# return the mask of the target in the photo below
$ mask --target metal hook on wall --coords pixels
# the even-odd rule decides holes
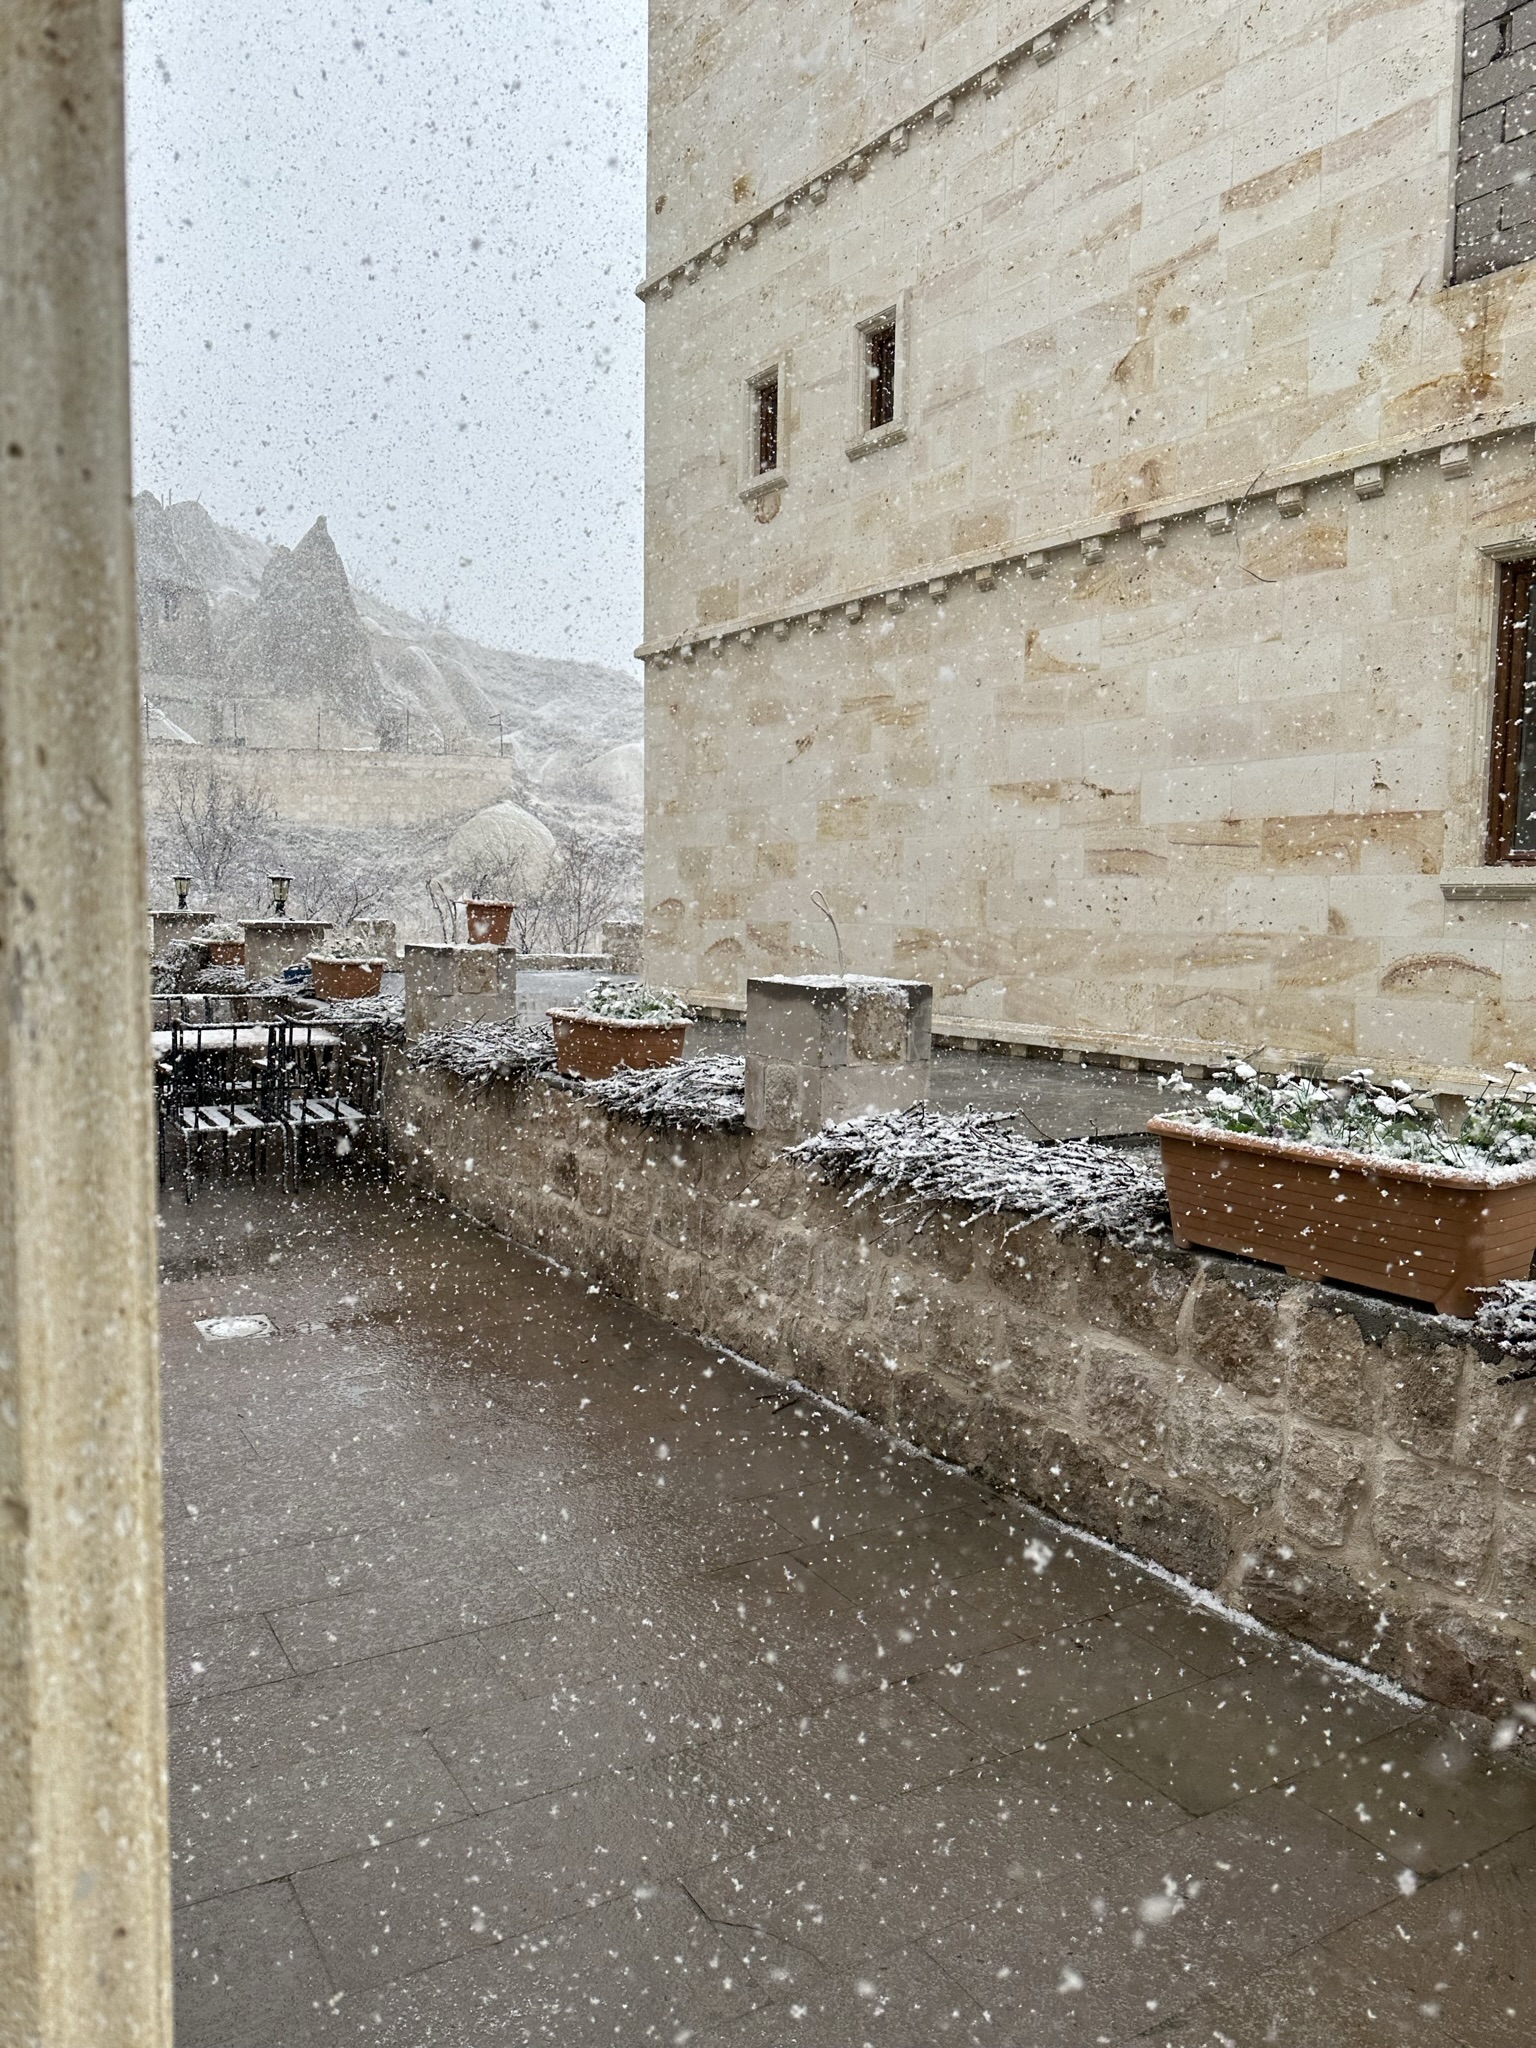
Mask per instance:
[[[846,979],[842,944],[836,920],[828,904],[822,891],[818,888],[811,893],[810,902],[826,917],[832,928],[837,953],[838,973],[839,979]]]

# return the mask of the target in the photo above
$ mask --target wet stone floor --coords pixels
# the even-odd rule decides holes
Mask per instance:
[[[1188,1604],[1167,1584],[774,1384],[432,1206],[381,1193],[216,1189],[165,1214],[163,1326],[178,2048],[663,2043],[702,2048],[933,2048],[933,2044],[1170,2044],[1170,2048],[1488,2048],[1536,2039],[1536,1780],[1476,1725],[1385,1696]],[[270,1334],[200,1335],[200,1319],[268,1317]]]

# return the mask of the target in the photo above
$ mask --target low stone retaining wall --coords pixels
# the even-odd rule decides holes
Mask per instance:
[[[952,1209],[923,1216],[886,1200],[855,1203],[751,1135],[664,1132],[612,1118],[578,1093],[542,1082],[477,1084],[415,1069],[396,1054],[389,1093],[392,1152],[401,1176],[670,1321],[711,1338],[1073,1522],[1195,1581],[1282,1630],[1448,1704],[1500,1715],[1536,1698],[1536,1381],[1499,1384],[1506,1368],[1433,1317],[1228,1259],[1159,1248],[1148,1253]]]

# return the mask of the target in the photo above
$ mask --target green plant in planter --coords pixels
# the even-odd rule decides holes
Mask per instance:
[[[600,979],[582,1000],[579,1007],[583,1014],[598,1018],[663,1025],[690,1021],[691,1012],[674,991],[645,984]]]
[[[1536,1084],[1519,1079],[1528,1069],[1508,1062],[1505,1081],[1489,1076],[1481,1093],[1469,1103],[1460,1131],[1454,1133],[1439,1116],[1432,1100],[1401,1079],[1378,1083],[1371,1069],[1359,1069],[1330,1084],[1291,1072],[1266,1079],[1249,1063],[1236,1058],[1216,1073],[1204,1099],[1168,1113],[1198,1128],[1226,1130],[1328,1149],[1465,1169],[1523,1165],[1536,1159]],[[1193,1096],[1195,1086],[1177,1072],[1159,1084],[1177,1095]]]
[[[244,929],[231,921],[214,919],[206,923],[197,930],[195,937],[197,942],[206,945],[235,945],[244,943]]]
[[[385,953],[373,935],[354,927],[344,927],[331,933],[322,946],[316,949],[316,956],[337,961],[382,961]]]

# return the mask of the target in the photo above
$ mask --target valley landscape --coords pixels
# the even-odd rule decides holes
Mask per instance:
[[[293,547],[272,547],[216,522],[199,502],[135,499],[150,900],[172,903],[172,875],[193,877],[192,906],[241,915],[265,909],[267,875],[289,873],[294,914],[321,918],[394,917],[403,936],[454,937],[458,902],[467,895],[513,896],[524,906],[519,935],[532,951],[593,945],[601,918],[631,914],[638,902],[643,769],[641,680],[618,669],[483,647],[354,587],[322,516]]]

